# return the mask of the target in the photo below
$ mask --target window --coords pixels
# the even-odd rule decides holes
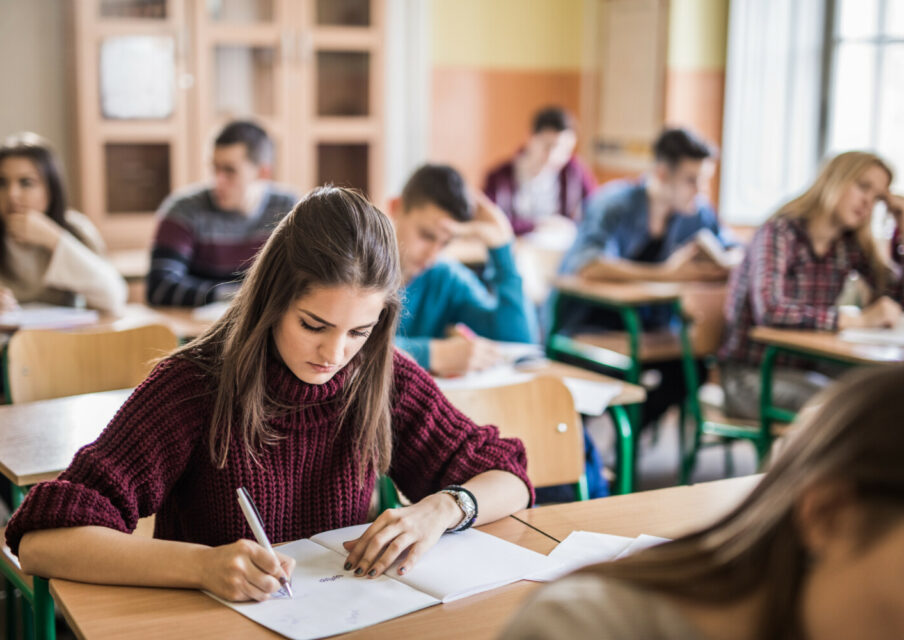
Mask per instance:
[[[827,100],[828,118],[823,148],[827,155],[853,149],[873,150],[890,162],[898,172],[904,171],[904,93],[901,80],[904,76],[904,3],[899,0],[834,0],[834,17],[830,43],[831,63],[828,81],[825,86]]]

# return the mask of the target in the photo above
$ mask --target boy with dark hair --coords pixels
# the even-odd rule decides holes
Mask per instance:
[[[560,273],[576,274],[592,280],[621,281],[643,280],[673,281],[724,280],[728,274],[726,267],[704,258],[698,244],[692,241],[701,231],[712,232],[724,249],[734,244],[720,227],[715,212],[700,194],[702,186],[712,174],[715,151],[709,144],[686,129],[664,129],[653,145],[655,162],[650,172],[638,181],[619,180],[609,183],[596,192],[585,204],[585,216],[578,229],[576,241],[564,258]],[[680,361],[656,363],[662,382],[649,394],[644,413],[644,423],[655,421],[669,406],[684,398],[684,387]],[[618,315],[570,299],[560,312],[566,321],[561,331],[572,334],[603,329],[622,329]],[[671,310],[658,306],[642,310],[641,316],[645,330],[664,328],[672,321]],[[740,256],[734,251],[726,255],[726,261],[737,261]]]
[[[237,291],[238,281],[274,227],[297,201],[296,195],[270,183],[273,149],[271,140],[263,129],[253,122],[235,121],[226,125],[216,138],[213,153],[213,183],[192,186],[171,195],[162,203],[158,211],[159,221],[151,254],[151,267],[147,282],[147,301],[154,305],[197,306],[229,298]]]
[[[512,252],[513,233],[505,215],[481,193],[475,193],[476,204],[471,206],[465,184],[460,174],[450,166],[430,164],[421,167],[409,178],[400,197],[390,201],[389,214],[395,226],[405,287],[403,291],[403,308],[397,333],[397,345],[412,355],[420,365],[441,376],[459,375],[491,366],[499,361],[498,347],[491,341],[532,342],[536,340],[536,320],[531,306],[525,297]],[[453,238],[464,235],[475,236],[489,248],[486,278],[489,288],[471,271],[459,262],[439,259],[439,253]]]
[[[595,178],[574,154],[577,139],[573,117],[560,107],[547,107],[537,112],[533,119],[532,134],[523,148],[519,150],[514,158],[493,169],[485,178],[484,193],[505,212],[511,223],[515,234],[520,236],[545,225],[560,222],[562,217],[577,221],[581,218],[582,201],[595,189]]]

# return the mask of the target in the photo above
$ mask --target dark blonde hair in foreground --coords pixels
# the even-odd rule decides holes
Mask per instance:
[[[589,568],[584,572],[619,579],[638,587],[705,604],[720,605],[736,602],[763,589],[764,603],[757,637],[764,639],[801,638],[802,634],[799,617],[800,590],[808,568],[809,557],[795,522],[795,507],[806,490],[826,482],[844,482],[852,486],[857,504],[867,510],[870,522],[861,542],[868,545],[904,517],[904,404],[901,399],[904,382],[904,365],[855,370],[813,401],[821,405],[811,413],[757,487],[735,510],[708,528],[622,560]]]
[[[272,331],[292,303],[316,287],[347,286],[386,293],[385,308],[364,345],[347,366],[348,376],[344,385],[340,428],[356,428],[355,438],[362,474],[371,468],[387,471],[391,455],[390,397],[392,392],[393,338],[400,308],[398,293],[401,281],[396,241],[390,220],[357,192],[342,188],[322,187],[305,196],[277,226],[248,271],[240,291],[222,318],[200,337],[178,350],[174,355],[196,362],[215,382],[215,397],[209,436],[209,454],[218,468],[225,465],[230,441],[238,435],[246,449],[254,458],[261,447],[274,444],[279,438],[268,425],[268,420],[277,414],[297,409],[267,395],[267,356],[279,357],[272,342]]]
[[[834,212],[849,185],[857,180],[865,171],[874,166],[878,167],[886,173],[890,185],[893,180],[893,172],[889,165],[878,156],[872,153],[859,151],[850,151],[835,156],[826,163],[813,183],[803,194],[780,207],[774,217],[800,218],[808,221],[830,215]],[[874,277],[881,288],[887,279],[889,268],[876,246],[869,223],[853,232],[857,242],[868,259]]]

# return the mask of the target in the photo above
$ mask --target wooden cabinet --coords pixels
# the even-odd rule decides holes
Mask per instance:
[[[325,182],[360,188],[378,202],[383,199],[381,165],[383,138],[384,0],[70,0],[74,63],[73,87],[78,151],[77,177],[80,208],[94,219],[113,248],[146,247],[150,243],[155,223],[152,214],[168,192],[207,177],[213,138],[224,123],[236,118],[252,118],[267,128],[275,143],[274,179],[302,192]]]

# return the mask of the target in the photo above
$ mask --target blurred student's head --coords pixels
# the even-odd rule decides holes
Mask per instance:
[[[716,149],[694,133],[684,128],[668,128],[663,131],[654,143],[653,148],[655,161],[653,176],[657,186],[657,191],[672,211],[688,214],[695,212],[695,200],[699,193],[704,190],[714,170],[712,159],[716,156]]]
[[[267,425],[267,371],[268,353],[277,356],[300,381],[323,385],[345,368],[343,428],[353,429],[363,472],[372,467],[387,469],[391,448],[389,409],[392,373],[393,340],[400,307],[398,291],[401,283],[397,248],[391,221],[356,191],[333,187],[319,187],[310,193],[278,224],[247,273],[241,288],[224,316],[206,334],[182,349],[182,355],[214,354],[206,359],[219,382],[209,446],[212,458],[222,466],[235,428],[251,453],[278,438]]]
[[[37,134],[29,132],[22,132],[10,136],[4,140],[0,149],[0,217],[14,212],[23,213],[30,210],[35,210],[43,213],[62,226],[66,227],[64,219],[67,206],[65,190],[59,162],[48,142]]]
[[[573,155],[577,140],[574,121],[571,115],[560,107],[551,106],[542,109],[534,115],[531,135],[526,144],[525,151],[532,166],[536,167],[537,171],[546,170],[558,172],[565,166]]]
[[[834,637],[883,638],[904,637],[904,464],[904,403],[900,402],[904,365],[856,370],[816,398],[777,460],[756,488],[735,510],[711,527],[618,563],[597,566],[592,571],[624,579],[638,586],[721,607],[754,596],[762,597],[761,627],[755,637],[783,639],[805,637],[815,640]]]
[[[434,264],[441,250],[458,234],[461,224],[473,219],[473,211],[462,176],[452,166],[437,164],[426,164],[415,171],[404,186],[401,197],[390,204],[390,212],[395,228],[399,246],[402,274],[406,282],[410,280]]]
[[[883,281],[887,267],[881,253],[877,247],[869,224],[876,204],[879,200],[884,198],[893,179],[893,172],[885,161],[873,153],[858,151],[851,151],[837,155],[826,162],[811,186],[801,195],[780,207],[776,215],[807,220],[828,220],[845,232],[853,233],[858,243],[868,258],[879,281]]]
[[[273,155],[273,145],[266,132],[257,124],[247,121],[235,121],[226,125],[216,137],[213,153],[214,197],[217,206],[222,210],[231,211],[241,210],[246,202],[247,189],[256,181],[270,177]]]

